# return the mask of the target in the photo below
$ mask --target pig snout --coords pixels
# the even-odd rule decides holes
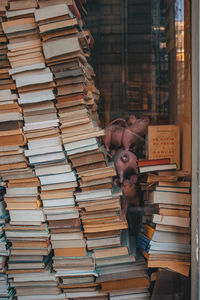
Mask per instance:
[[[123,183],[125,175],[127,178],[127,176],[129,177],[132,175],[138,174],[137,163],[137,158],[132,152],[125,150],[124,151],[120,151],[115,160],[115,165],[117,173],[120,179],[120,183]]]

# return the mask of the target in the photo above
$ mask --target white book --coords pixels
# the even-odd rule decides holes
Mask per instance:
[[[1,101],[16,100],[17,98],[17,94],[11,94],[11,90],[0,90],[0,101]]]
[[[79,216],[78,212],[71,212],[73,213],[68,213],[52,214],[46,214],[47,221],[48,220],[64,220],[75,219],[79,218]]]
[[[128,295],[129,294],[135,294],[148,293],[148,289],[147,288],[139,289],[135,289],[133,288],[131,289],[111,291],[109,293],[109,297],[116,296],[118,296],[126,294]]]
[[[151,166],[143,166],[139,167],[139,172],[141,173],[154,172],[169,170],[175,170],[177,169],[177,165],[174,163],[170,163],[172,164],[155,165]]]
[[[1,146],[0,148],[0,152],[4,152],[5,150],[5,152],[8,151],[16,151],[20,149],[20,147],[18,146]]]
[[[150,293],[146,292],[148,293],[141,293],[127,294],[115,296],[110,296],[110,300],[149,300],[150,298]],[[123,292],[126,293],[126,291]]]
[[[112,245],[120,244],[121,239],[120,236],[114,236],[116,237],[109,238],[105,238],[91,239],[87,239],[87,245],[89,248],[92,247],[98,248],[100,247],[104,247]]]
[[[29,85],[37,84],[46,83],[53,81],[53,74],[51,73],[49,68],[48,68],[41,70],[24,72],[19,74],[15,74],[12,76],[15,81],[16,81],[16,85],[17,87],[21,87]]]
[[[85,152],[95,150],[99,148],[98,144],[94,144],[96,145],[87,146],[79,148],[73,150],[69,150],[67,151],[67,155],[71,155]],[[65,148],[65,145],[64,146]]]
[[[0,106],[3,105],[8,104],[12,104],[17,102],[13,100],[1,101],[0,99]]]
[[[177,243],[181,243],[186,244],[190,243],[190,236],[189,234],[179,233],[171,232],[167,232],[159,231],[155,230],[152,237],[152,240],[156,242],[160,242]]]
[[[29,157],[32,156],[38,155],[51,153],[62,152],[63,150],[61,145],[56,145],[58,146],[48,147],[40,148],[28,150],[25,150],[25,155]]]
[[[48,208],[44,209],[44,212],[48,215],[53,215],[65,213],[70,215],[71,214],[78,214],[79,217],[79,213],[77,207],[72,207],[70,208]]]
[[[60,240],[52,241],[51,239],[52,248],[56,249],[65,248],[72,248],[85,247],[85,241],[82,239],[78,239],[76,240]]]
[[[70,240],[83,239],[83,232],[74,232],[70,233],[59,233],[51,234],[51,239],[52,241],[67,240],[65,241]]]
[[[154,214],[153,217],[152,222],[157,224],[168,225],[176,226],[181,227],[189,227],[190,225],[190,218],[179,217],[173,216],[167,216],[156,214]]]
[[[9,211],[10,215],[10,218],[12,222],[18,222],[19,225],[22,222],[27,222],[32,223],[32,221],[41,222],[45,222],[46,220],[44,213],[42,209],[37,209],[39,210],[11,210]]]
[[[30,14],[34,13],[35,9],[36,8],[28,8],[30,9],[26,9],[14,11],[6,11],[6,17],[9,18],[23,15]]]
[[[58,114],[54,111],[55,112],[43,113],[43,115],[41,110],[41,114],[37,115],[33,114],[35,115],[28,116],[24,115],[24,121],[27,126],[30,123],[37,123],[43,121],[41,122],[46,122],[54,120],[58,118],[57,115]]]
[[[40,102],[47,101],[55,99],[55,98],[54,94],[52,90],[45,90],[43,91],[27,93],[20,94],[20,97],[18,98],[19,104],[23,104],[34,103]]]
[[[6,152],[5,155],[1,156],[0,157],[0,165],[7,164],[15,163],[20,162],[26,162],[26,159],[24,155],[23,154],[19,154],[6,156]]]
[[[191,248],[189,244],[185,244],[171,243],[156,242],[151,240],[150,243],[150,250],[154,250],[159,251],[159,250],[164,251],[172,251],[177,252],[190,253],[190,250]]]
[[[21,273],[16,274],[12,274],[13,281],[15,282],[19,282],[36,281],[40,280],[41,281],[56,280],[55,275],[56,274],[52,273],[51,274],[47,271],[45,271],[40,274],[42,275],[40,275],[37,273],[29,273],[29,276],[26,276],[24,273],[20,274]]]
[[[18,42],[10,44],[11,43],[7,44],[8,51],[9,50],[14,52],[18,51],[22,51],[24,48],[29,49],[34,47],[41,46],[41,42],[38,38],[37,42],[36,40],[32,40],[20,42]]]
[[[61,294],[54,296],[56,295],[41,295],[25,296],[18,296],[18,300],[61,300],[59,299],[67,300],[65,293],[61,293]],[[29,278],[29,277],[30,276],[26,277]],[[48,291],[47,292],[48,294]]]
[[[21,231],[14,231],[6,230],[6,237],[9,238],[13,238],[15,239],[17,237],[25,238],[32,237],[43,237],[47,238],[51,235],[46,231],[35,231],[31,230],[23,231],[19,230]]]
[[[95,291],[93,292],[84,292],[84,297],[88,300],[90,296],[91,297],[94,297],[94,299],[98,300],[98,296],[107,296],[108,293],[99,291]],[[71,298],[79,298],[83,297],[83,292],[67,292],[66,295],[66,297]],[[59,277],[62,276],[62,272],[64,277],[65,275],[65,273],[68,275],[66,276],[73,276],[78,272],[66,272],[59,271],[61,272],[57,272],[57,273]],[[90,274],[95,276],[98,277],[98,273],[92,272],[90,272]],[[82,272],[82,274],[78,273],[81,275],[88,274],[87,272]],[[21,300],[23,299],[18,299]]]
[[[148,201],[151,203],[164,203],[169,204],[186,205],[191,205],[191,195],[187,193],[166,192],[162,191],[154,191],[148,193]]]
[[[61,198],[57,199],[54,199],[42,200],[43,204],[44,209],[45,208],[64,206],[75,206],[75,203],[74,198]]]
[[[59,120],[58,119],[54,119],[56,120],[44,121],[33,123],[29,123],[25,124],[24,128],[23,126],[24,131],[27,131],[39,129],[53,127],[58,127]]]
[[[29,157],[29,160],[30,164],[35,164],[49,162],[62,160],[66,159],[64,152],[58,152],[54,153],[50,153],[41,155],[33,156]]]
[[[39,63],[37,64],[27,65],[15,68],[9,69],[9,74],[12,75],[19,73],[21,73],[27,71],[35,70],[44,69],[46,67],[44,63]]]
[[[78,148],[94,145],[98,144],[97,143],[97,139],[95,138],[89,138],[87,139],[81,140],[68,143],[65,143],[64,146],[66,151],[73,150]]]
[[[57,190],[65,188],[74,188],[78,186],[77,181],[72,181],[74,182],[63,183],[53,184],[47,185],[43,185],[41,186],[41,190],[44,191]]]
[[[27,24],[23,24],[12,26],[8,26],[10,27],[3,28],[5,34],[14,33],[18,32],[27,31],[33,29],[37,28],[36,27],[36,24],[32,22],[32,23]]]
[[[62,163],[57,163],[53,165],[54,164],[49,165],[42,167],[44,166],[35,166],[35,170],[36,176],[39,176],[51,174],[57,174],[61,173],[70,172],[72,171],[71,166],[67,163],[69,162],[65,161],[61,164]]]
[[[11,196],[9,195],[18,196],[31,196],[38,195],[38,187],[19,187],[21,188],[15,187],[17,188],[8,188],[7,187],[5,196]]]
[[[66,3],[61,4],[53,5],[52,5],[38,9],[35,10],[35,16],[36,22],[38,22],[44,20],[61,16],[66,15],[67,15],[72,18],[73,16],[73,15],[68,6]]]
[[[16,120],[23,120],[22,114],[19,112],[10,112],[8,113],[1,113],[0,116],[0,122],[14,121],[14,120],[18,121]]]
[[[84,200],[100,198],[107,197],[111,197],[112,195],[112,190],[110,189],[100,189],[102,190],[97,190],[82,192],[76,193],[75,196],[77,201],[84,201]]]
[[[30,149],[34,149],[46,147],[51,147],[59,145],[62,145],[61,138],[60,136],[56,136],[58,137],[51,138],[47,138],[39,139],[29,140],[28,143],[28,148]]]
[[[62,183],[67,182],[76,181],[76,176],[74,171],[72,172],[64,173],[52,175],[49,175],[39,176],[39,178],[41,185],[46,185],[51,184]]]
[[[70,53],[70,54],[74,52],[81,51],[81,46],[80,46],[78,37],[77,36],[75,37],[62,37],[55,40],[52,39],[47,41],[43,42],[42,47],[43,47],[44,55],[46,59],[50,59],[54,57],[58,57],[58,56]]]

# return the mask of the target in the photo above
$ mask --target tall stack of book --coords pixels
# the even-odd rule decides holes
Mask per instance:
[[[7,21],[2,23],[3,29],[9,41],[7,53],[11,67],[9,73],[15,81],[18,93],[18,96],[9,91],[5,93],[4,101],[9,100],[13,106],[11,115],[5,113],[3,120],[7,121],[14,120],[6,124],[8,126],[1,129],[5,136],[9,135],[4,145],[9,146],[5,150],[8,156],[13,154],[14,161],[9,160],[9,168],[5,166],[2,173],[4,180],[8,180],[8,186],[6,190],[5,199],[10,215],[10,224],[5,225],[5,231],[7,239],[12,243],[7,272],[11,286],[16,288],[16,292],[17,296],[24,296],[28,297],[33,295],[46,294],[48,286],[49,294],[58,294],[57,281],[54,274],[50,274],[49,267],[49,263],[51,259],[51,245],[49,245],[49,236],[47,225],[43,224],[46,220],[39,197],[39,189],[40,183],[33,170],[30,168],[22,150],[19,146],[25,145],[27,140],[22,131],[22,123],[17,120],[23,120],[21,113],[22,109],[14,106],[18,105],[17,100],[23,107],[24,118],[25,122],[24,131],[33,134],[37,135],[37,128],[45,128],[44,123],[48,122],[44,115],[45,122],[40,122],[41,114],[40,116],[41,108],[37,107],[38,97],[40,101],[54,98],[51,88],[52,75],[49,69],[45,67],[44,61],[41,50],[41,42],[37,30],[37,25],[34,18],[34,11],[37,6],[37,1],[10,1],[9,9],[6,13]],[[57,124],[57,119],[54,120],[55,115],[50,114],[50,124]],[[30,140],[27,134],[30,149],[34,149],[35,141]],[[45,275],[42,284],[40,278],[35,274]],[[36,117],[38,117],[38,122],[34,122]],[[43,134],[42,129],[39,135]]]
[[[1,186],[0,184],[0,299],[12,299],[14,294],[14,289],[11,288],[9,283],[8,282],[8,277],[6,273],[8,256],[9,256],[9,251],[10,245],[6,239],[5,234],[4,226],[7,221],[8,221],[9,217],[4,200],[4,196],[5,190],[3,182]]]
[[[14,167],[13,164],[25,161],[25,157],[21,154],[22,152],[16,144],[20,144],[19,140],[23,141],[22,133],[15,138],[17,128],[21,123],[17,121],[22,119],[21,110],[16,100],[17,96],[14,92],[16,86],[9,74],[9,62],[7,56],[7,39],[3,31],[2,25],[0,25],[0,49],[1,53],[0,72],[0,142],[0,177]],[[4,225],[9,219],[9,217],[4,200],[5,188],[6,184],[1,180],[0,189],[0,299],[13,299],[14,290],[10,288],[8,281],[8,277],[6,273],[8,256],[9,256],[9,249],[10,245],[7,241],[5,236]],[[0,17],[1,23],[5,21],[6,7],[9,1],[5,1],[1,1],[0,8]],[[15,124],[17,125],[13,132],[11,129],[13,124],[15,128]],[[10,135],[11,131],[14,135]],[[15,167],[19,167],[19,163]],[[14,157],[16,153],[17,158]],[[12,122],[11,120],[17,120]]]
[[[88,64],[84,52],[84,48],[89,48],[87,37],[81,28],[81,24],[80,16],[74,2],[72,6],[68,6],[64,0],[59,3],[54,2],[54,5],[44,4],[44,1],[39,1],[40,8],[35,11],[35,17],[38,24],[42,40],[43,49],[46,62],[53,73],[56,85],[56,96],[59,119],[61,125],[62,139],[66,153],[69,159],[82,157],[82,163],[78,162],[75,167],[88,165],[85,154],[89,155],[93,151],[100,153],[105,158],[97,142],[97,137],[104,134],[104,131],[100,130],[92,119],[88,105],[94,108],[94,99],[98,92],[94,87],[92,79],[93,73],[92,69]],[[54,250],[53,266],[56,271],[56,276],[60,278],[63,283],[58,286],[66,293],[67,297],[72,297],[74,293],[88,292],[96,290],[97,285],[94,282],[96,276],[94,260],[93,256],[86,251],[86,243],[80,225],[79,212],[72,197],[73,190],[76,185],[75,170],[68,174],[67,182],[62,188],[68,188],[68,194],[62,196],[68,198],[60,209],[60,214],[55,215],[53,208],[50,216],[50,209],[45,209],[51,233],[51,239]],[[73,11],[78,18],[74,17]],[[88,158],[92,163],[92,159]]]
[[[177,164],[171,164],[164,159],[158,159],[160,160],[139,161],[138,163],[140,172],[147,174],[146,192],[145,189],[145,184],[143,184],[144,196],[144,211],[146,211],[145,221],[143,225],[143,232],[138,235],[138,242],[143,254],[147,259],[148,263],[148,267],[154,267],[167,268],[187,276],[189,275],[190,265],[190,208],[191,204],[190,183],[185,176],[185,172],[175,170]],[[149,185],[153,185],[153,189],[148,189]],[[163,170],[156,173],[154,173],[159,170]]]

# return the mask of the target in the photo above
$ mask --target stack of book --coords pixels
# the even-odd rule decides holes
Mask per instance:
[[[39,226],[29,225],[30,226],[19,225],[12,226],[14,225],[7,224],[5,227],[6,237],[12,244],[8,264],[8,268],[7,272],[9,279],[10,285],[16,289],[16,295],[19,296],[27,296],[25,297],[36,295],[46,295],[47,290],[48,288],[49,295],[55,295],[59,294],[58,284],[54,273],[50,272],[52,263],[51,260],[51,247],[49,239],[49,234],[46,223]]]
[[[94,252],[96,260],[96,266],[99,273],[99,276],[97,280],[101,285],[101,290],[109,292],[113,290],[117,292],[125,297],[126,292],[131,294],[137,291],[138,289],[145,290],[149,287],[149,281],[146,264],[144,258],[140,255],[136,253],[136,245],[134,236],[129,236],[128,230],[122,230],[122,242],[121,246],[109,248],[95,249]]]
[[[156,174],[153,173],[160,169],[161,160],[146,162],[152,173],[146,173],[147,175],[146,192],[145,189],[145,184],[143,184],[144,196],[144,211],[145,217],[143,227],[143,232],[138,235],[138,242],[143,254],[147,259],[148,263],[148,267],[161,267],[173,270],[187,276],[189,275],[190,263],[190,208],[191,204],[190,183],[185,176],[185,172],[179,171],[161,171]],[[162,170],[170,170],[172,165],[168,162]],[[144,167],[140,165],[144,163],[139,161],[140,169],[144,170]],[[153,189],[148,187],[153,185]]]
[[[10,245],[6,239],[5,234],[4,226],[7,221],[8,221],[9,217],[8,213],[6,210],[4,199],[5,188],[2,186],[0,186],[0,299],[12,299],[14,293],[14,289],[11,288],[9,283],[8,282],[8,277],[6,273],[8,256],[9,256],[9,251]]]
[[[121,192],[110,189],[102,189],[98,190],[93,190],[84,192],[80,192],[75,194],[78,205],[81,210],[81,218],[84,230],[84,234],[87,241],[87,248],[91,250],[99,248],[104,248],[121,245],[121,230],[127,228],[127,223],[126,219],[121,210],[120,199]]]
[[[22,109],[13,107],[15,114],[12,111],[12,116],[4,112],[4,121],[11,121],[1,132],[6,131],[5,135],[9,133],[9,139],[5,140],[5,146],[10,146],[4,149],[6,155],[14,154],[15,160],[9,168],[3,170],[3,179],[8,181],[8,186],[6,190],[5,199],[10,215],[10,224],[5,226],[7,239],[12,242],[11,253],[8,263],[8,272],[10,285],[15,287],[17,296],[28,296],[41,294],[45,294],[48,286],[50,294],[58,294],[57,281],[54,274],[52,276],[49,271],[42,285],[39,279],[35,279],[35,274],[46,274],[51,256],[51,245],[49,245],[49,235],[45,224],[46,218],[41,205],[42,204],[39,198],[39,190],[40,182],[25,158],[23,151],[19,146],[25,145],[28,139],[28,144],[29,150],[36,151],[35,144],[40,143],[36,138],[46,136],[46,128],[52,127],[58,125],[56,111],[50,100],[55,98],[52,91],[52,74],[49,69],[45,67],[42,51],[40,37],[37,31],[37,26],[34,16],[34,11],[37,6],[37,1],[11,1],[9,9],[6,13],[7,21],[2,23],[3,29],[9,41],[7,54],[11,66],[9,72],[16,84],[18,95],[13,95],[11,86],[9,92],[5,93],[5,100],[9,100],[11,105],[16,105],[17,101],[23,106],[23,111],[25,124],[23,129],[27,137],[27,139],[22,132],[22,123],[17,120],[23,120],[21,113]],[[45,101],[44,107],[40,107],[39,103]],[[32,160],[37,162],[37,152]],[[41,148],[39,154],[43,153]],[[47,112],[45,108],[51,110]],[[31,165],[31,159],[29,159]]]
[[[54,5],[44,5],[44,1],[39,1],[40,9],[35,10],[35,16],[42,39],[42,45],[46,62],[54,76],[56,87],[56,96],[59,119],[61,125],[62,139],[66,153],[69,159],[84,156],[85,152],[88,156],[93,151],[100,152],[97,137],[103,135],[104,131],[99,129],[92,119],[88,105],[94,107],[94,100],[98,92],[94,87],[92,79],[93,73],[92,68],[89,66],[85,57],[84,50],[89,48],[87,37],[81,27],[81,21],[72,14],[80,17],[74,1],[70,9],[65,0],[58,3],[54,2]],[[95,271],[94,258],[86,252],[86,243],[80,226],[79,211],[75,204],[73,197],[73,192],[77,184],[75,171],[70,170],[65,174],[58,174],[57,178],[63,181],[62,191],[63,199],[60,199],[60,206],[57,197],[52,198],[56,191],[47,193],[47,189],[43,190],[43,185],[54,184],[58,182],[52,182],[48,172],[48,176],[40,176],[36,165],[36,174],[40,177],[42,191],[41,195],[51,234],[51,240],[54,251],[53,266],[56,271],[56,276],[60,278],[62,283],[58,286],[65,292],[74,292],[95,291],[97,285],[94,281],[97,274]],[[88,164],[85,156],[82,160],[82,164],[78,163],[74,167],[84,166]],[[54,171],[59,173],[59,169],[57,165]],[[52,205],[52,207],[45,207],[45,205]]]
[[[61,126],[62,139],[67,156],[71,162],[78,176],[79,188],[75,194],[75,201],[80,211],[80,217],[82,222],[86,244],[81,233],[74,222],[65,224],[70,230],[64,230],[63,223],[60,223],[60,230],[57,226],[57,231],[53,232],[58,224],[49,222],[51,233],[51,238],[55,255],[53,261],[56,274],[61,280],[60,288],[66,293],[67,297],[76,298],[81,295],[80,298],[97,299],[103,297],[96,290],[106,282],[99,280],[94,281],[97,274],[94,269],[93,259],[98,254],[91,255],[88,251],[95,253],[99,251],[105,251],[107,260],[111,256],[111,251],[115,252],[119,248],[123,251],[121,236],[123,229],[127,229],[127,221],[121,210],[120,198],[121,192],[112,190],[112,177],[116,175],[115,167],[107,162],[105,151],[99,139],[105,132],[98,127],[98,117],[96,111],[96,104],[99,92],[95,87],[93,79],[94,74],[85,57],[90,51],[90,35],[82,29],[82,20],[77,21],[69,7],[64,3],[59,3],[53,6],[43,5],[44,1],[39,1],[40,9],[36,9],[35,16],[40,31],[45,59],[54,76],[56,87],[56,96],[59,119]],[[126,275],[126,268],[123,274],[124,283],[129,281],[129,288],[133,281],[137,285],[145,288],[150,284],[143,264],[140,276]],[[129,257],[129,251],[126,247],[126,258],[123,263],[128,264],[136,259],[133,255]],[[116,269],[122,266],[116,259],[115,265]],[[133,264],[126,266],[132,272]],[[67,249],[55,249],[64,245]],[[114,281],[117,286],[120,277]],[[113,276],[114,272],[109,272],[109,276]],[[103,294],[104,300],[108,294]],[[72,252],[69,247],[73,247]]]

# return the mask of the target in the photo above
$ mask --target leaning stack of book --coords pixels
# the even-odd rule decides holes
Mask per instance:
[[[106,247],[119,246],[121,245],[121,230],[127,228],[127,224],[126,219],[121,210],[120,199],[121,192],[110,189],[90,190],[92,191],[80,192],[75,194],[76,198],[76,202],[81,210],[81,218],[84,230],[84,234],[87,242],[87,248],[90,250]]]
[[[17,296],[30,296],[46,293],[48,286],[50,294],[58,294],[57,281],[54,274],[52,276],[49,271],[42,286],[39,280],[34,277],[36,273],[45,274],[49,266],[51,259],[51,245],[49,245],[49,234],[45,225],[46,218],[42,208],[39,193],[40,182],[32,169],[27,167],[28,163],[23,153],[23,150],[15,146],[21,146],[25,144],[27,140],[22,131],[22,123],[12,121],[6,129],[9,134],[8,142],[12,141],[9,136],[14,135],[13,141],[10,148],[6,149],[9,155],[14,154],[17,159],[16,163],[10,167],[9,171],[3,171],[3,179],[8,181],[8,187],[6,191],[5,200],[10,213],[10,224],[6,226],[6,235],[8,240],[12,242],[11,253],[8,263],[8,271],[10,284],[15,287]],[[45,67],[42,51],[40,38],[34,16],[34,11],[37,6],[37,1],[11,1],[9,9],[6,13],[7,17],[7,21],[2,23],[3,29],[9,41],[8,48],[8,56],[11,67],[9,71],[15,81],[18,93],[18,101],[23,107],[23,111],[25,124],[23,128],[28,140],[29,151],[32,150],[34,158],[30,157],[25,153],[29,160],[31,166],[39,160],[35,148],[39,147],[37,137],[46,137],[46,128],[55,127],[58,123],[56,111],[51,101],[54,97],[52,90],[53,85],[52,78],[52,74],[49,69]],[[16,103],[17,95],[14,97],[12,93],[6,93],[6,100]],[[21,111],[20,107],[11,120],[22,120],[21,116],[17,117]],[[44,106],[40,107],[37,102],[45,102]],[[41,145],[39,152],[42,156],[43,150]],[[11,169],[17,168],[17,172]],[[24,278],[18,280],[21,275]],[[48,112],[44,109],[51,109]]]
[[[162,164],[164,172],[153,173],[160,169],[160,164],[162,160],[153,160],[144,162],[144,163],[148,165],[146,189],[143,183],[144,197],[144,213],[146,215],[143,226],[143,232],[139,234],[138,239],[139,246],[142,250],[143,255],[147,258],[148,263],[148,267],[156,267],[167,268],[188,276],[190,267],[190,209],[191,205],[190,182],[185,177],[185,172],[179,171],[166,171],[171,169],[172,164],[168,163]],[[145,166],[141,166],[142,161],[138,163],[139,165],[139,170],[144,170]],[[153,189],[148,187],[153,183]]]
[[[84,261],[86,253],[86,245],[80,224],[79,213],[78,209],[75,205],[73,194],[74,189],[77,185],[75,170],[69,170],[64,174],[59,174],[56,176],[62,185],[63,190],[57,191],[57,199],[59,193],[64,196],[60,200],[60,204],[53,196],[52,192],[49,191],[49,201],[44,201],[47,196],[47,189],[43,190],[41,195],[43,199],[44,206],[50,205],[44,208],[48,220],[51,233],[51,240],[54,253],[53,265],[56,272],[56,276],[63,280],[59,286],[64,291],[72,290],[73,285],[77,287],[78,278],[83,266],[80,262]],[[68,57],[63,56],[68,52],[73,59],[73,51],[69,50],[72,44],[73,40],[69,35],[77,33],[77,28],[70,28],[77,24],[77,20],[74,16],[66,3],[54,5],[48,5],[36,10],[35,15],[43,42],[43,48],[46,61],[54,75],[57,91],[56,100],[60,97],[64,100],[62,96],[70,94],[74,92],[70,85],[66,87],[66,94],[63,86],[70,83],[65,83],[65,79],[70,81],[73,76],[73,69],[65,76],[68,70]],[[63,125],[64,119],[68,120],[71,125],[74,125],[73,121],[77,122],[78,116],[73,111],[63,115],[59,114],[59,120]],[[42,186],[46,184],[51,184],[55,185],[55,189],[59,187],[58,181],[52,182],[50,176],[40,177]],[[69,266],[68,261],[74,262],[75,265]],[[81,82],[78,86],[74,85],[74,88],[81,88]],[[54,170],[59,173],[58,166]],[[76,271],[73,271],[73,266],[76,267]],[[70,284],[65,283],[71,280]],[[89,273],[94,272],[89,269]],[[59,77],[61,81],[58,84]],[[39,5],[43,2],[39,1]],[[70,119],[73,119],[71,124]]]
[[[79,16],[79,22],[72,12],[77,16],[79,14],[74,1],[70,7],[63,0],[63,3],[54,3],[54,5],[44,5],[44,1],[39,1],[40,8],[35,11],[35,16],[42,39],[42,44],[46,63],[50,68],[54,76],[56,87],[56,96],[59,119],[61,125],[62,139],[66,153],[69,159],[90,154],[94,150],[98,151],[99,146],[97,141],[97,137],[103,135],[104,131],[99,129],[92,120],[88,106],[94,104],[93,94],[98,93],[92,85],[92,78],[93,74],[92,70],[88,65],[84,52],[89,47],[87,39],[81,27],[81,21]],[[51,233],[51,240],[54,251],[53,266],[56,271],[56,276],[60,278],[62,283],[58,286],[72,298],[72,293],[90,291],[94,291],[98,285],[94,281],[97,274],[94,268],[94,258],[89,255],[86,251],[86,243],[80,226],[79,211],[73,199],[73,191],[77,184],[75,169],[67,171],[69,172],[59,178],[64,182],[63,189],[68,188],[63,195],[62,203],[56,208],[56,202],[48,201],[52,203],[52,208],[44,208],[48,220]],[[44,180],[49,180],[50,185],[50,175],[40,179],[43,188],[43,184],[49,184]],[[82,157],[82,167],[89,164],[85,161],[86,157]],[[45,193],[45,189],[40,196],[44,199]],[[76,167],[81,166],[77,162]],[[53,198],[52,193],[48,195]]]
[[[8,282],[8,277],[6,273],[7,267],[7,262],[10,250],[9,251],[10,246],[9,242],[6,240],[4,226],[7,221],[8,221],[9,217],[4,200],[5,187],[1,186],[0,187],[0,299],[12,299],[14,294],[14,289],[11,288],[9,283]]]
[[[146,290],[149,286],[149,281],[146,264],[144,258],[136,252],[136,245],[134,236],[129,236],[129,233],[127,229],[124,230],[122,230],[121,245],[114,247],[103,248],[95,249],[94,252],[96,260],[96,266],[99,273],[99,276],[97,280],[101,285],[101,290],[111,293],[112,289],[114,291],[118,291],[119,294],[125,296],[126,293],[134,293],[137,289]]]

